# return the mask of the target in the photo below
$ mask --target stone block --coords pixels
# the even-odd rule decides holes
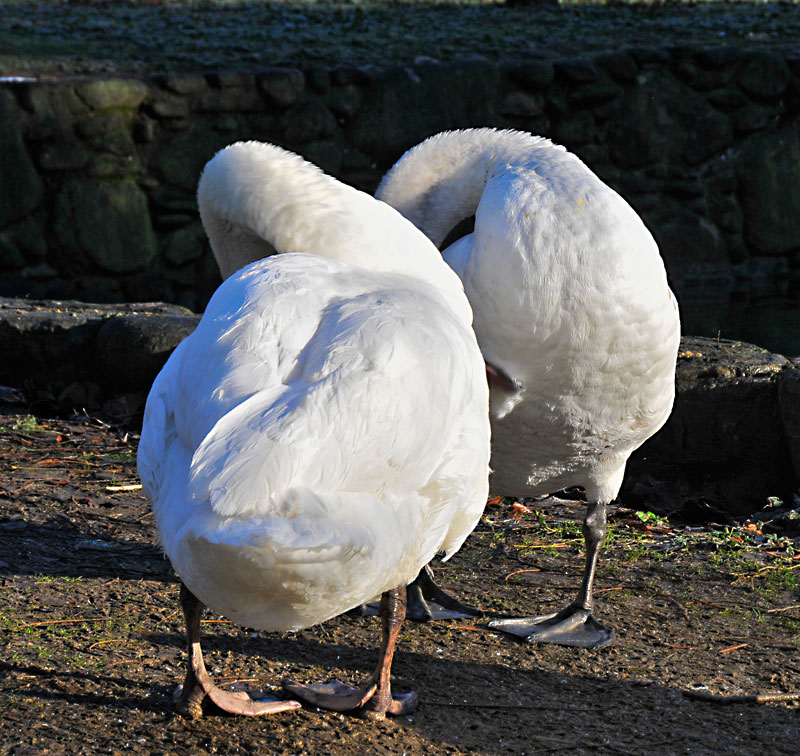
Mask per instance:
[[[733,163],[738,182],[739,199],[744,215],[744,233],[747,244],[753,254],[767,256],[787,254],[798,247],[798,229],[797,220],[800,216],[800,136],[794,128],[787,127],[779,130],[757,134],[737,144],[732,153]]]
[[[408,148],[437,132],[448,129],[482,126],[496,122],[495,101],[500,82],[500,67],[475,61],[438,65],[422,65],[385,71],[366,91],[362,107],[346,128],[346,138],[357,149],[388,161],[395,160]]]
[[[43,171],[77,171],[87,166],[90,158],[89,153],[79,141],[65,138],[61,140],[45,143],[38,153],[38,164]]]
[[[504,97],[499,109],[501,114],[510,116],[527,117],[539,116],[544,113],[544,98],[540,95],[532,95],[525,92],[517,91],[511,91]]]
[[[330,138],[336,133],[338,126],[336,119],[333,115],[317,97],[309,97],[301,103],[284,112],[278,119],[278,127],[284,140],[291,145],[301,145],[317,140],[322,140]]]
[[[737,77],[738,84],[746,92],[752,96],[762,99],[773,99],[779,97],[786,89],[791,79],[791,73],[780,55],[771,52],[761,51],[755,51],[747,54],[741,62]]]
[[[739,342],[697,337],[683,337],[676,370],[677,394],[674,409],[664,428],[630,457],[629,470],[630,476],[647,475],[650,480],[700,494],[712,508],[735,515],[747,514],[764,508],[773,495],[789,501],[797,481],[793,470],[790,449],[784,430],[784,414],[779,399],[779,385],[786,384],[782,392],[793,391],[794,381],[783,375],[792,367],[786,358],[755,346]]]
[[[173,95],[169,93],[160,93],[153,97],[149,105],[150,108],[155,115],[160,118],[180,118],[188,116],[190,111],[189,104],[185,97]]]
[[[99,330],[97,338],[97,363],[105,386],[113,386],[122,392],[149,387],[175,347],[196,328],[201,317],[194,315],[144,313],[118,315],[108,319]]]
[[[272,105],[282,109],[292,106],[299,100],[305,89],[305,78],[302,71],[290,68],[269,70],[258,75],[258,86]]]
[[[608,142],[611,156],[617,164],[624,168],[643,167],[659,162],[676,165],[683,163],[697,164],[730,145],[732,138],[732,130],[728,119],[709,105],[704,98],[663,70],[652,70],[640,75],[637,85],[625,93],[625,107],[618,117],[609,122]]]
[[[83,116],[89,112],[89,106],[77,96],[74,86],[64,83],[37,83],[26,84],[22,89],[22,104],[34,113],[37,119],[48,119],[53,121],[63,128],[70,125],[75,117]]]
[[[206,89],[208,85],[204,77],[196,74],[168,74],[163,79],[164,86],[173,92],[180,95],[195,95],[201,93]]]
[[[12,93],[5,89],[0,89],[0,187],[0,228],[23,217],[37,207],[44,198],[44,187],[26,149],[21,132],[21,114]]]
[[[782,372],[778,386],[779,405],[794,471],[796,478],[800,481],[800,358],[795,358]]]
[[[348,83],[339,86],[333,87],[328,96],[327,102],[330,109],[334,114],[342,118],[350,118],[357,112],[361,104],[363,93],[362,88],[352,83]]]
[[[148,95],[149,91],[147,86],[143,81],[135,79],[111,79],[96,79],[76,84],[75,91],[79,98],[94,110],[99,111],[118,108],[125,109],[135,109],[144,102]]]
[[[188,262],[198,259],[203,253],[207,242],[204,230],[199,221],[173,231],[167,236],[164,248],[165,259],[171,264],[177,266],[182,266]]]
[[[85,266],[87,262],[97,269],[112,274],[133,272],[147,267],[156,256],[157,246],[150,218],[147,198],[134,181],[96,182],[77,177],[66,179],[54,200],[54,232],[60,248],[59,252],[65,268]]]
[[[560,60],[554,63],[556,76],[559,76],[574,84],[584,84],[595,81],[598,77],[598,69],[592,61],[584,59],[576,59],[574,60]]]
[[[634,81],[638,72],[637,64],[631,56],[621,52],[616,53],[606,53],[599,55],[595,58],[595,62],[603,68],[615,79],[620,82],[628,83]]]
[[[209,129],[195,128],[180,134],[165,142],[162,148],[155,153],[150,163],[150,171],[160,179],[165,186],[182,189],[194,195],[200,174],[206,162],[211,159],[216,152],[231,142],[230,136],[224,136]]]
[[[719,229],[708,219],[688,210],[662,206],[654,215],[648,216],[647,221],[659,246],[671,279],[679,283],[690,282],[694,284],[704,281],[732,280],[731,266]]]
[[[553,82],[555,75],[555,68],[553,62],[546,60],[533,60],[520,65],[514,65],[508,69],[509,78],[514,82],[527,89],[531,89],[538,90],[543,89]]]

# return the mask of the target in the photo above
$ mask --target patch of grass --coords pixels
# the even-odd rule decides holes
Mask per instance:
[[[115,461],[133,464],[136,460],[135,450],[131,449],[118,452],[107,454],[105,456],[107,460]]]
[[[40,429],[45,426],[39,425],[35,417],[31,415],[19,416],[10,426],[0,426],[0,433],[18,432],[24,434],[30,434]]]

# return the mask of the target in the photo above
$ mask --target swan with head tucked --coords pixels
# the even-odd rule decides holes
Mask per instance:
[[[429,240],[390,206],[333,179],[292,153],[270,144],[247,142],[224,148],[206,166],[197,189],[201,216],[215,253],[226,259],[260,259],[227,278],[213,296],[196,330],[178,346],[153,384],[147,403],[137,463],[145,491],[152,502],[160,541],[182,583],[181,601],[186,621],[189,659],[178,709],[198,716],[205,698],[232,713],[258,715],[298,707],[297,701],[263,701],[216,687],[204,666],[198,628],[204,604],[243,626],[275,631],[297,630],[336,616],[380,593],[383,637],[378,666],[364,686],[283,684],[293,695],[316,705],[341,710],[365,706],[379,717],[411,710],[414,697],[392,698],[389,667],[405,609],[405,587],[437,552],[454,553],[482,514],[488,490],[489,429],[488,395],[482,358],[471,326],[471,312],[461,283]]]
[[[396,208],[439,246],[458,222],[475,215],[474,230],[443,250],[443,256],[462,280],[474,314],[474,326],[484,358],[490,368],[492,443],[490,487],[493,493],[520,497],[551,493],[572,486],[584,487],[588,503],[583,528],[586,545],[584,580],[575,601],[555,615],[492,622],[493,626],[536,641],[596,648],[611,641],[614,633],[593,618],[592,587],[597,559],[606,530],[606,507],[619,493],[628,456],[664,424],[673,406],[675,365],[680,331],[678,310],[654,239],[633,209],[574,155],[546,139],[521,132],[475,129],[437,134],[408,151],[384,177],[375,195]]]

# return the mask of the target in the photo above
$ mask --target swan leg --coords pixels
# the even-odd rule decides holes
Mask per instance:
[[[284,689],[303,701],[316,707],[338,711],[346,711],[362,708],[378,719],[383,719],[387,714],[398,715],[412,712],[417,707],[417,697],[415,692],[393,696],[391,689],[391,667],[397,640],[406,612],[406,588],[402,587],[382,594],[380,605],[382,637],[378,663],[374,672],[366,682],[357,688],[335,680],[317,684],[301,684],[288,678],[283,681]]]
[[[549,615],[490,621],[489,627],[520,637],[530,642],[548,643],[592,649],[604,647],[614,639],[614,631],[595,620],[592,591],[598,558],[607,528],[606,504],[598,502],[589,502],[582,527],[586,548],[586,560],[582,583],[577,596],[573,602],[559,612]]]
[[[433,577],[433,572],[427,564],[420,572],[413,582],[407,586],[407,602],[406,619],[418,622],[422,622],[480,616],[484,613],[476,608],[463,604],[436,584]],[[376,602],[362,606],[362,613],[367,614],[378,614],[379,610]]]
[[[184,684],[177,691],[176,710],[195,719],[203,716],[203,704],[206,698],[220,709],[231,714],[250,716],[257,716],[301,708],[300,702],[289,700],[257,700],[244,691],[231,692],[223,690],[216,686],[208,673],[204,663],[200,642],[200,621],[204,606],[189,590],[185,585],[181,584],[180,600],[185,619],[188,648],[188,661]]]

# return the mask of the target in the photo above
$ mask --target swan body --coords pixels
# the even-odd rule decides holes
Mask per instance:
[[[474,326],[484,358],[516,382],[518,391],[492,391],[492,490],[499,495],[526,496],[553,492],[569,486],[584,486],[588,499],[609,502],[618,494],[628,456],[664,424],[673,406],[675,365],[680,333],[678,312],[655,241],[633,209],[574,155],[547,140],[520,132],[475,129],[436,135],[406,153],[383,180],[375,196],[396,207],[438,245],[460,220],[475,214],[475,230],[443,250],[443,256],[461,278],[474,313]]]
[[[471,312],[459,280],[445,264],[434,246],[392,208],[331,178],[298,157],[270,144],[238,143],[218,153],[206,167],[197,190],[202,219],[217,256],[258,249],[284,253],[250,264],[227,278],[213,296],[195,332],[178,346],[156,379],[147,401],[138,463],[144,489],[152,501],[161,544],[185,586],[199,601],[245,626],[269,630],[294,630],[324,621],[376,595],[407,584],[437,552],[455,553],[481,515],[487,494],[489,443],[488,395],[482,358],[470,326]]]
[[[490,487],[494,493],[519,497],[550,493],[572,486],[583,486],[587,497],[587,584],[578,602],[591,612],[592,544],[605,535],[605,505],[618,496],[628,456],[663,425],[670,413],[674,397],[674,373],[680,330],[678,310],[654,239],[633,209],[571,153],[547,140],[523,132],[476,129],[437,134],[408,151],[384,177],[375,195],[396,208],[439,246],[457,223],[475,214],[474,230],[444,249],[442,255],[461,279],[474,313],[474,328],[485,360],[508,379],[491,388],[492,453]]]

